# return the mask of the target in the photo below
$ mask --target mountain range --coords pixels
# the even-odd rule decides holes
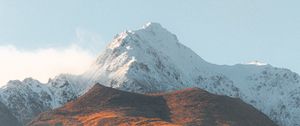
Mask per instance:
[[[0,89],[0,100],[21,123],[25,124],[29,122],[40,113],[61,107],[65,104],[78,98],[83,95],[97,83],[101,83],[105,86],[125,91],[137,93],[158,93],[196,87],[207,91],[213,94],[228,96],[234,98],[238,98],[260,111],[266,115],[277,124],[281,126],[300,126],[300,75],[287,69],[274,67],[272,65],[255,62],[248,64],[224,65],[218,65],[207,62],[189,48],[181,44],[175,35],[170,32],[157,23],[148,23],[138,30],[131,30],[123,32],[115,36],[114,38],[100,54],[90,68],[84,73],[80,75],[61,74],[50,80],[44,84],[36,80],[28,78],[22,81],[17,80],[9,81],[5,86]]]

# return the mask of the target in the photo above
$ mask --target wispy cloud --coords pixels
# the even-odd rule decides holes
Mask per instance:
[[[62,49],[49,48],[33,50],[29,51],[21,50],[11,45],[6,46],[0,46],[0,57],[1,61],[0,70],[0,86],[4,85],[7,81],[12,80],[21,79],[21,80],[27,77],[32,77],[41,81],[45,82],[51,77],[53,77],[61,73],[66,73],[79,74],[85,71],[90,65],[95,58],[92,54],[87,51],[76,45],[72,45],[66,48]]]
[[[87,49],[91,52],[95,54],[95,53],[99,53],[99,52],[106,44],[99,33],[90,31],[83,28],[78,27],[75,31],[76,35],[75,41],[72,43],[74,43],[82,48]]]
[[[28,77],[31,77],[45,83],[50,78],[52,78],[62,73],[76,74],[80,74],[87,70],[95,59],[97,54],[103,49],[106,43],[102,39],[100,34],[96,32],[92,32],[83,28],[75,28],[75,37],[69,46],[63,47],[54,47],[42,48],[31,50],[25,50],[21,48],[14,45],[0,45],[0,86],[4,85],[10,80],[22,80]]]

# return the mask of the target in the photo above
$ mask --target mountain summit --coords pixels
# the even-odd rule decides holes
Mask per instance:
[[[211,93],[228,96],[241,99],[261,111],[278,124],[283,126],[300,125],[300,79],[299,75],[287,69],[277,68],[270,65],[257,65],[239,64],[231,66],[223,65],[217,65],[209,63],[204,60],[189,48],[180,43],[175,35],[170,32],[157,23],[149,23],[137,30],[131,30],[120,33],[110,42],[102,53],[97,58],[96,62],[83,74],[78,76],[62,74],[51,80],[46,84],[42,84],[36,80],[30,79],[22,81],[12,81],[5,87],[0,90],[1,100],[22,123],[26,123],[39,113],[44,111],[62,106],[67,102],[75,99],[89,90],[93,85],[98,82],[106,86],[115,88],[126,91],[142,93],[164,92],[192,87],[197,87],[205,90]]]
[[[135,92],[148,92],[163,91],[187,87],[193,86],[195,78],[195,73],[199,73],[200,70],[207,69],[212,65],[206,62],[202,59],[190,49],[179,42],[176,36],[165,29],[156,23],[149,23],[141,29],[133,31],[127,31],[117,35],[113,41],[109,44],[105,50],[97,59],[96,63],[84,74],[87,78],[92,77],[88,80],[94,80],[95,82],[99,82],[111,87],[118,88]]]

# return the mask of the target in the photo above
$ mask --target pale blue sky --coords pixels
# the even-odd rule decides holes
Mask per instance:
[[[170,31],[176,34],[181,42],[192,49],[201,57],[210,62],[218,64],[232,64],[241,63],[253,60],[258,60],[266,62],[279,67],[285,67],[300,73],[300,0],[149,0],[145,1],[139,0],[46,0],[0,0],[0,45],[13,45],[19,49],[28,50],[40,48],[63,48],[75,42],[86,48],[93,48],[93,53],[97,48],[101,49],[104,43],[110,41],[114,35],[126,29],[135,29],[140,27],[147,22],[151,21],[160,23]],[[78,38],[78,32],[82,37]]]

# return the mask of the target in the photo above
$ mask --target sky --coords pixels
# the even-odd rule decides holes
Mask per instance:
[[[84,71],[110,40],[117,34],[125,30],[137,29],[148,22],[157,22],[176,35],[181,43],[189,47],[205,60],[212,63],[231,65],[256,60],[268,63],[277,67],[290,69],[295,72],[300,73],[300,13],[300,0],[290,0],[286,1],[278,0],[171,0],[127,0],[125,1],[117,0],[27,0],[0,0],[0,57],[1,61],[0,70],[0,84],[13,79],[23,79],[26,77],[32,77],[44,82],[49,78],[61,73],[68,73],[79,74]]]

